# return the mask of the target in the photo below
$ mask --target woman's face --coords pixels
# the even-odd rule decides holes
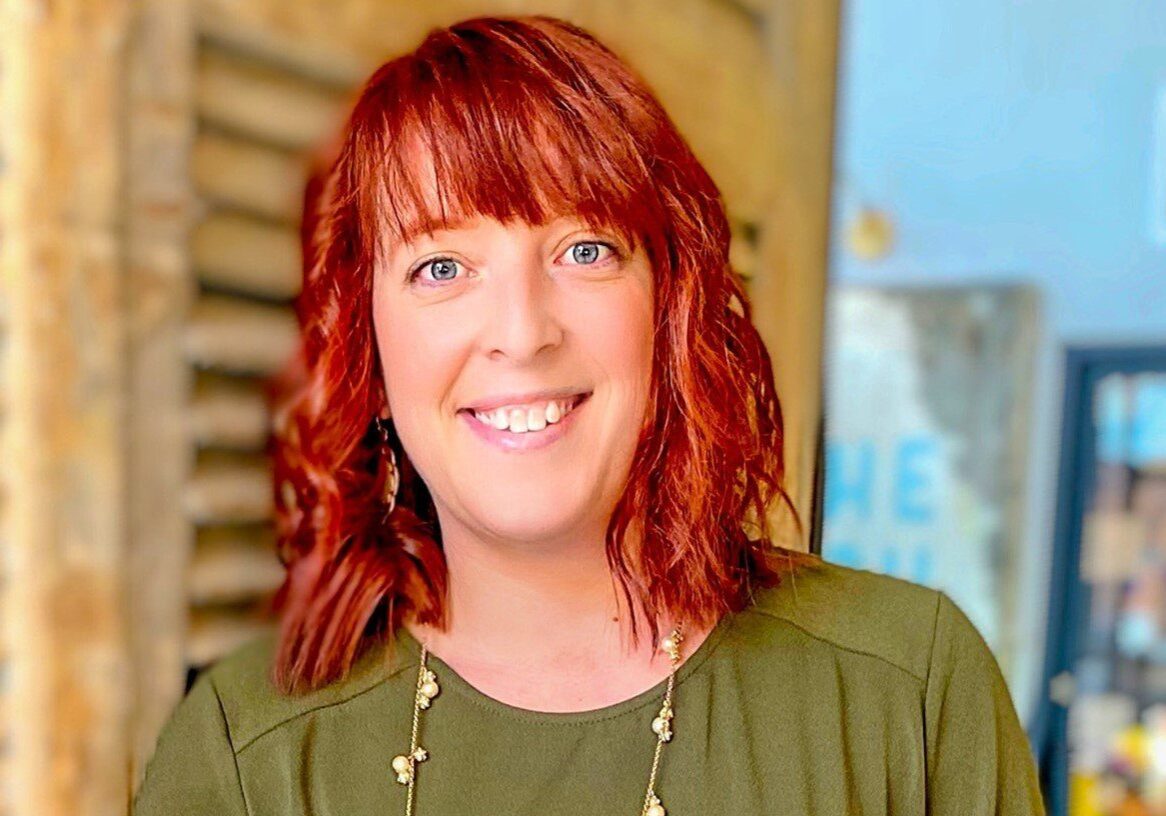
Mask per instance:
[[[653,274],[641,244],[632,255],[614,234],[590,230],[580,221],[564,217],[540,226],[478,218],[388,249],[375,274],[372,314],[391,415],[405,450],[433,495],[446,540],[455,524],[465,533],[498,541],[546,542],[602,532],[623,490],[645,414],[651,371],[653,335]]]

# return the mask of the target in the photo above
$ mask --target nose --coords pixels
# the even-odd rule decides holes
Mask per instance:
[[[554,282],[540,263],[533,260],[513,263],[503,274],[495,275],[491,314],[486,317],[486,346],[491,358],[508,359],[514,362],[530,362],[545,350],[560,345],[563,335],[563,328],[559,318],[560,303]]]

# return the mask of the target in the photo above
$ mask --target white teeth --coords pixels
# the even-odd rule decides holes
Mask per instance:
[[[509,431],[516,433],[525,433],[527,430],[527,412],[522,409],[511,409],[509,419]]]
[[[557,423],[573,409],[572,399],[521,407],[505,407],[486,412],[474,411],[474,415],[478,420],[499,430],[508,430],[513,433],[537,432],[543,430],[547,425]]]

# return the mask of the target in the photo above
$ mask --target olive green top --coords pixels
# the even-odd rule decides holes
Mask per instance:
[[[677,670],[672,740],[663,746],[656,789],[669,816],[944,814],[951,816],[1044,814],[1032,753],[997,663],[973,624],[945,593],[895,578],[825,562],[803,569],[776,588],[760,590],[745,611],[726,616]],[[273,637],[254,640],[201,674],[164,729],[134,801],[135,816],[391,816],[406,813],[406,789],[391,770],[392,758],[409,750],[420,645],[401,627],[394,666],[384,660],[384,645],[367,652],[346,679],[299,698],[282,697],[267,682]],[[431,653],[427,661],[442,689],[420,719],[419,743],[430,755],[418,765],[413,811],[416,816],[641,816],[657,738],[651,728],[668,682],[602,709],[565,713],[528,711],[482,694]]]

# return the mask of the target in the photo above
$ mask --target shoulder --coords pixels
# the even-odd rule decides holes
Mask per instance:
[[[863,716],[881,716],[880,710],[901,719],[905,710],[894,706],[879,709],[881,701],[909,701],[921,720],[907,731],[921,740],[926,757],[925,786],[929,812],[1039,816],[1045,814],[1033,752],[994,654],[967,615],[945,592],[894,577],[820,561],[786,576],[780,585],[755,593],[755,602],[738,616],[748,649],[760,677],[770,675],[766,661],[787,660],[795,652],[794,669],[812,692],[805,697],[827,705],[853,706],[853,710],[829,711],[829,724],[860,710]],[[855,680],[862,691],[874,691],[875,697],[830,694],[829,683]],[[783,702],[790,696],[781,689]],[[863,731],[857,722],[853,733]]]
[[[739,614],[736,627],[745,631],[750,640],[785,637],[792,630],[821,648],[865,655],[896,667],[923,683],[927,681],[933,646],[942,628],[942,618],[959,611],[943,592],[899,578],[821,560],[800,567],[793,573],[785,575],[778,586],[755,591],[753,603]]]
[[[216,692],[236,752],[241,751],[258,738],[282,725],[312,712],[342,704],[366,692],[406,667],[408,655],[401,650],[391,667],[387,662],[387,651],[383,645],[372,646],[362,654],[345,677],[317,690],[295,695],[284,694],[273,682],[272,673],[277,647],[277,633],[269,632],[247,641],[204,671],[205,680]]]

